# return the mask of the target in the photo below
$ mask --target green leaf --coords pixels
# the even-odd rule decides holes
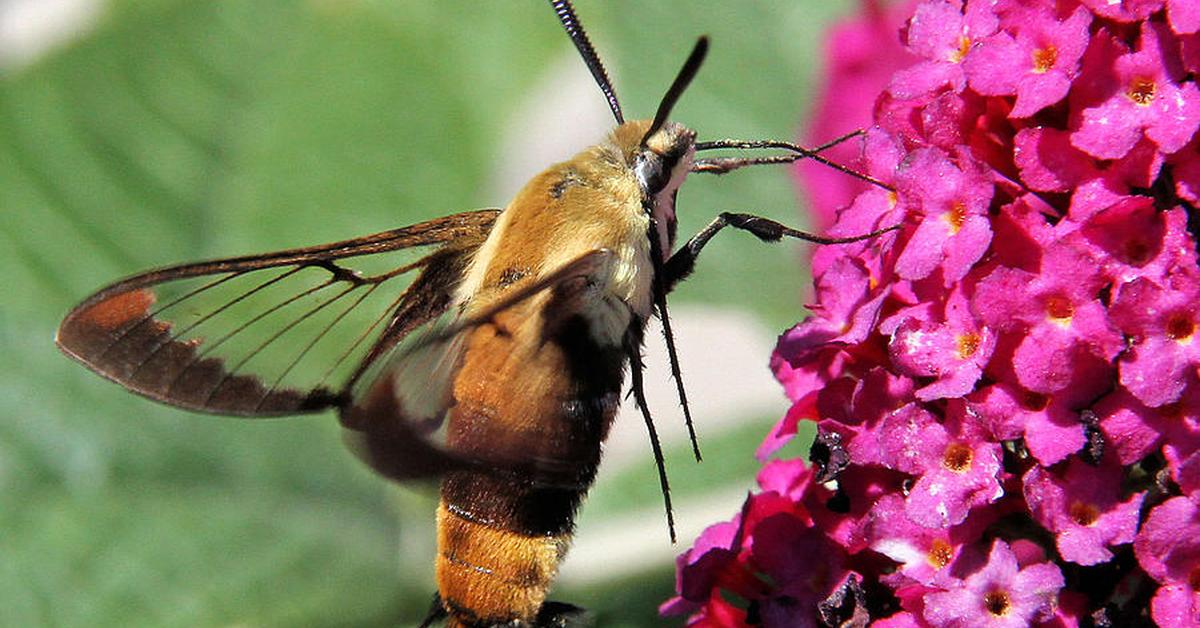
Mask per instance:
[[[0,527],[0,625],[388,625],[421,617],[432,591],[433,506],[429,494],[386,486],[343,450],[333,416],[259,422],[191,415],[137,399],[72,363],[53,348],[54,327],[72,304],[116,278],[156,265],[319,243],[387,229],[466,209],[504,205],[508,199],[488,198],[485,184],[499,159],[504,128],[551,60],[573,53],[548,7],[539,3],[426,3],[356,0],[158,0],[116,2],[93,33],[29,67],[0,77],[0,262],[6,271],[0,323]],[[714,41],[709,61],[674,116],[704,137],[792,137],[804,106],[819,26],[829,19],[827,2],[798,7],[767,3],[624,2],[582,2],[578,11],[615,76],[629,117],[649,117],[697,35],[707,32]],[[716,239],[678,299],[746,308],[776,329],[795,322],[803,284],[797,248],[764,246],[742,233]],[[788,172],[781,169],[691,180],[680,195],[680,236],[696,231],[721,210],[751,211],[802,224]],[[747,417],[747,428],[714,440],[703,472],[679,471],[680,499],[703,500],[706,490],[747,486],[756,467],[752,450],[774,417]],[[669,563],[633,579],[568,590],[613,625],[653,623],[654,609],[671,590]],[[618,474],[638,478],[598,489],[588,525],[603,526],[607,514],[660,508],[649,463]]]

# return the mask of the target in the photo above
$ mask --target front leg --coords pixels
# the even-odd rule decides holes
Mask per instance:
[[[871,238],[898,229],[901,225],[895,225],[863,235],[841,238],[824,237],[793,229],[773,220],[748,214],[723,212],[702,230],[690,239],[677,251],[671,256],[664,266],[664,291],[669,292],[681,281],[689,276],[694,269],[696,261],[701,250],[716,233],[727,226],[749,232],[765,242],[777,242],[785,236],[819,244],[836,244],[849,243]]]

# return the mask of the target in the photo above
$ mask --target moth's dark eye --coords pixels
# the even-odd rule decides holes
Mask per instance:
[[[635,166],[635,173],[641,187],[646,194],[653,195],[664,189],[670,181],[673,167],[678,158],[672,160],[669,156],[659,155],[651,151],[647,150],[638,155]]]

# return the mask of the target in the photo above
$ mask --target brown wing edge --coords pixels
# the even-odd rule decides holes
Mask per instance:
[[[492,209],[457,214],[403,228],[323,245],[167,267],[135,275],[101,289],[70,311],[60,325],[54,341],[64,353],[91,370],[133,392],[159,402],[199,412],[250,417],[266,417],[315,412],[346,405],[348,387],[382,352],[380,344],[399,342],[403,335],[441,313],[435,308],[448,306],[453,286],[432,297],[414,292],[430,285],[422,280],[433,266],[470,255],[485,238],[500,211]],[[321,385],[308,391],[286,388],[268,390],[256,375],[230,375],[219,358],[195,359],[200,345],[194,341],[179,341],[171,339],[171,323],[152,317],[155,296],[150,287],[166,282],[209,275],[246,273],[267,268],[317,266],[338,270],[332,263],[336,260],[432,244],[444,245],[412,266],[422,273],[403,295],[388,326],[347,385],[336,391]]]

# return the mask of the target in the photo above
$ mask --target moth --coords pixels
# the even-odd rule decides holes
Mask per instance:
[[[700,38],[651,119],[626,121],[606,72],[568,0],[550,2],[612,110],[617,126],[604,140],[534,176],[504,209],[465,212],[386,232],[324,245],[168,267],[128,277],[101,289],[68,312],[55,339],[62,351],[102,376],[152,400],[195,411],[245,417],[269,417],[336,410],[350,448],[379,474],[393,480],[441,477],[437,525],[437,596],[426,623],[445,617],[449,626],[555,626],[580,615],[580,609],[545,599],[570,542],[576,511],[590,486],[629,371],[631,392],[642,411],[658,467],[672,541],[675,533],[662,454],[643,392],[641,352],[646,321],[659,316],[695,453],[699,458],[672,338],[666,296],[692,272],[702,248],[720,231],[729,226],[770,242],[792,237],[819,243],[850,242],[877,236],[887,229],[853,238],[821,238],[751,214],[724,213],[676,250],[676,192],[692,172],[722,173],[750,165],[788,162],[820,155],[786,142],[697,141],[695,131],[668,119],[672,108],[699,70],[708,51],[708,39]],[[697,158],[704,150],[782,147],[786,156]]]

